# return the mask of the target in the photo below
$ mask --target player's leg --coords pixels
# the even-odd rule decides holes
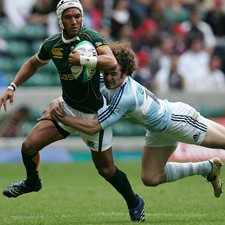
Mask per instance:
[[[115,166],[112,154],[112,148],[107,149],[109,150],[99,152],[97,151],[91,151],[92,155],[92,158],[96,168],[99,174],[113,186],[124,198],[129,208],[133,208],[137,203],[137,199],[135,194],[133,191],[129,181],[125,173],[120,170]]]
[[[144,221],[144,203],[143,199],[136,195],[132,189],[131,185],[125,173],[116,167],[114,163],[112,152],[112,131],[110,127],[94,135],[88,135],[81,132],[80,134],[82,138],[87,145],[91,149],[92,157],[93,161],[97,169],[99,174],[117,190],[122,196],[125,200],[128,206],[130,215],[131,216],[131,220],[136,221]]]
[[[86,144],[92,151],[92,157],[96,167],[100,175],[106,179],[119,193],[123,196],[127,203],[129,208],[136,209],[132,207],[136,207],[138,201],[139,204],[140,202],[138,210],[134,210],[134,212],[131,219],[135,221],[144,221],[144,202],[139,196],[137,201],[137,195],[133,191],[130,184],[126,174],[121,171],[114,165],[111,148],[112,144],[112,131],[110,127],[94,135],[88,135],[79,131],[81,137]],[[80,116],[84,118],[92,118],[96,116],[95,114],[87,114],[74,109],[73,109],[64,102],[63,106],[66,114],[74,116]],[[71,128],[62,124],[59,125],[64,129],[72,133],[75,130]]]
[[[225,127],[211,120],[205,118],[207,126],[207,132],[205,137],[202,143],[200,144],[203,146],[211,148],[217,148],[224,149],[225,151]]]
[[[130,216],[132,221],[144,221],[144,203],[143,199],[134,192],[126,174],[117,167],[115,166],[112,153],[112,149],[110,146],[110,148],[104,151],[96,151],[92,149],[92,158],[96,168],[99,174],[107,181],[122,195],[126,202],[128,207]]]
[[[169,158],[173,152],[175,148],[176,147],[151,147],[145,146],[144,149],[142,159],[142,167],[141,176],[143,183],[147,186],[156,186],[162,183],[163,183],[167,182],[167,176],[165,168],[167,162]]]
[[[204,118],[204,117],[202,118],[206,120],[205,124],[207,124],[207,131],[204,139],[200,145],[203,146],[212,148],[216,148],[225,149],[225,127],[211,120]],[[215,197],[220,197],[220,196],[222,192],[222,183],[220,179],[220,175],[221,167],[223,166],[223,162],[218,158],[215,158],[210,161],[212,166],[212,170],[211,173],[207,176],[207,180],[211,183],[213,188]]]
[[[171,125],[169,129],[169,135],[173,138],[175,137],[177,141],[198,145],[201,145],[206,147],[223,148],[225,147],[225,128],[218,124],[201,116],[199,112],[195,109],[189,105],[184,103],[179,102],[170,104],[171,110],[172,110]],[[218,158],[214,158],[208,161],[190,164],[188,167],[191,168],[193,165],[193,174],[201,174],[212,184],[215,196],[218,197],[222,194],[222,185],[219,178],[220,172],[222,165],[222,161]]]
[[[205,161],[193,163],[191,162],[185,163],[167,162],[174,150],[173,148],[169,147],[158,148],[154,147],[145,147],[142,162],[142,179],[144,184],[148,186],[156,186],[159,184],[167,182],[172,182],[189,176],[196,175],[201,175],[207,177],[211,173],[212,169],[212,161]]]
[[[149,186],[155,186],[162,183],[175,181],[182,178],[189,176],[196,175],[201,175],[207,177],[211,173],[212,169],[212,163],[209,161],[204,161],[196,163],[189,162],[187,163],[183,163],[167,162],[170,156],[176,148],[176,135],[181,139],[181,132],[177,133],[181,128],[186,129],[187,125],[179,127],[180,121],[173,123],[171,123],[172,125],[168,131],[162,132],[147,132],[146,136],[146,140],[142,162],[142,177],[143,183]]]
[[[26,138],[22,145],[22,151],[21,149],[24,164],[26,169],[27,175],[27,180],[32,182],[38,174],[38,170],[39,160],[36,159],[39,158],[39,151],[46,146],[54,142],[65,138],[68,134],[57,125],[57,124],[50,120],[42,120],[37,123],[37,124],[32,130],[31,132]]]
[[[26,179],[11,185],[5,190],[3,192],[4,195],[8,197],[16,197],[22,194],[34,191],[39,191],[41,188],[41,184],[38,171],[39,161],[39,150],[51,143],[64,138],[66,134],[63,135],[63,129],[61,132],[59,127],[58,127],[50,120],[40,120],[37,124],[32,130],[30,134],[26,138],[22,145],[22,156],[27,175]]]

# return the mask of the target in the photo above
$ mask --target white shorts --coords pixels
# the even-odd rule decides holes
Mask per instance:
[[[104,130],[100,131],[100,132],[93,135],[89,135],[85,133],[77,131],[77,130],[68,126],[67,126],[60,122],[58,122],[58,125],[62,128],[68,132],[72,134],[75,133],[79,133],[81,137],[86,144],[91,150],[96,151],[104,151],[109,149],[112,145],[112,131],[111,127],[107,128]],[[84,113],[73,108],[66,104],[66,103],[61,96],[57,99],[62,102],[64,107],[64,112],[67,114],[65,115],[76,116],[83,118],[92,118],[96,117],[96,114],[92,114]]]
[[[199,112],[189,105],[181,102],[177,102],[175,103],[169,103],[169,107],[171,111],[171,114],[169,126],[163,131],[155,132],[147,131],[145,141],[146,146],[151,147],[164,147],[168,146],[169,147],[176,146],[178,142],[200,145],[205,138],[207,130],[207,119],[201,116]]]

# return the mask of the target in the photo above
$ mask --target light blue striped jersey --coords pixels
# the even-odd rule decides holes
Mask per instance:
[[[137,82],[129,76],[124,81],[122,85],[116,89],[108,89],[104,86],[101,90],[101,92],[106,99],[108,105],[103,107],[98,111],[98,119],[100,124],[103,129],[113,124],[123,117],[135,123],[141,124],[147,129],[153,131],[161,131],[165,129],[169,126],[171,113],[169,109],[167,100],[161,100],[157,98],[154,94]]]

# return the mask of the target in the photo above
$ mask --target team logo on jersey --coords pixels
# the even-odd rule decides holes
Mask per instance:
[[[63,51],[62,53],[63,49],[61,48],[53,48],[52,51],[53,58],[59,58],[59,59],[63,58]]]

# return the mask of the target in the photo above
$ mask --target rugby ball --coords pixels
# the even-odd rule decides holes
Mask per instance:
[[[82,81],[82,82],[86,82],[91,79],[94,75],[96,71],[96,68],[94,67],[83,65],[85,66],[72,66],[71,69],[72,74],[75,79],[78,79]],[[97,56],[97,52],[93,44],[90,42],[86,40],[84,41],[82,41],[76,45],[74,49],[71,51],[77,51],[81,54],[79,55],[90,56]]]

